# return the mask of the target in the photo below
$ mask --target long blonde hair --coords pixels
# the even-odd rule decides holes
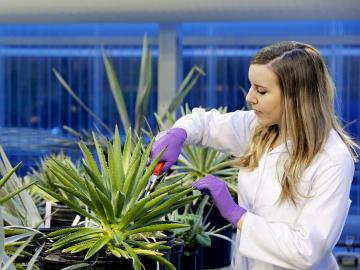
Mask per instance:
[[[335,88],[324,61],[318,51],[310,45],[292,41],[288,41],[275,44],[261,49],[252,59],[251,64],[267,64],[278,77],[282,92],[283,112],[281,122],[282,136],[291,142],[291,148],[286,144],[288,157],[284,164],[284,173],[281,178],[282,192],[279,199],[280,204],[289,199],[296,205],[297,186],[305,170],[323,148],[329,136],[331,129],[335,130],[347,146],[355,162],[357,157],[355,149],[359,147],[346,133],[341,126],[335,114],[334,107],[334,98]],[[275,141],[279,135],[279,129],[277,125],[271,126],[263,126],[259,124],[253,131],[249,148],[246,153],[234,162],[238,166],[252,170],[256,168],[262,155]]]

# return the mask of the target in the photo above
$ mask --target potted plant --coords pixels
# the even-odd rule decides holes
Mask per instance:
[[[19,193],[16,197],[12,196],[11,199],[3,203],[1,207],[2,211],[3,219],[7,225],[20,226],[24,226],[33,228],[37,228],[41,225],[43,221],[39,212],[32,198],[27,191]],[[9,196],[23,185],[23,180],[16,175],[15,172],[19,165],[17,165],[14,169],[11,165],[2,147],[0,145],[0,171],[1,175],[5,175],[9,173],[9,172],[13,172],[7,181],[4,185],[0,190],[0,198],[5,198]],[[25,185],[28,187],[32,186],[36,181],[32,180],[34,181],[30,181]]]
[[[37,224],[38,220],[36,218],[32,219],[23,212],[27,209],[32,210],[31,198],[26,197],[30,195],[24,193],[26,189],[35,183],[33,182],[22,184],[14,173],[21,164],[21,162],[13,168],[1,146],[0,147],[0,170],[2,177],[0,181],[0,191],[1,195],[0,204],[0,239],[2,239],[0,242],[0,269],[13,269],[22,267],[20,263],[15,264],[16,261],[23,252],[25,248],[30,242],[36,233],[31,228],[27,228],[26,225],[31,224],[29,225]],[[33,269],[36,260],[41,250],[40,248],[28,262],[28,269]],[[15,226],[21,228],[21,231],[15,232],[13,228]],[[4,226],[4,217],[7,224],[15,223],[12,226]],[[9,212],[10,208],[14,210],[14,213]],[[30,205],[26,206],[26,202],[30,202]]]
[[[48,163],[56,160],[57,163],[65,164],[75,170],[81,175],[83,170],[79,161],[74,163],[69,156],[67,156],[62,152],[46,156],[37,163],[37,168],[31,168],[31,172],[26,177],[28,181],[37,181],[37,185],[32,188],[32,192],[34,196],[39,197],[39,207],[45,208],[45,201],[50,209],[49,208],[46,218],[50,219],[51,222],[45,222],[46,224],[50,224],[50,227],[62,227],[71,226],[77,214],[76,212],[43,191],[39,188],[37,186],[42,186],[62,194],[62,196],[76,203],[81,207],[81,202],[77,198],[70,194],[65,193],[65,192],[57,187],[57,185],[62,183],[57,178],[53,176],[49,169]]]
[[[188,226],[179,223],[162,220],[165,215],[199,197],[195,195],[186,196],[192,189],[188,186],[182,186],[182,181],[156,189],[148,195],[145,194],[144,189],[160,157],[155,158],[149,166],[146,165],[153,141],[146,147],[142,146],[141,137],[131,152],[131,132],[129,128],[125,143],[122,148],[117,126],[114,133],[113,142],[107,141],[107,161],[104,152],[94,133],[93,140],[96,150],[98,164],[85,144],[81,141],[79,145],[83,156],[84,175],[80,175],[74,168],[52,159],[47,165],[49,170],[59,182],[54,185],[65,193],[74,196],[86,206],[85,210],[74,202],[69,200],[63,195],[43,186],[38,186],[57,200],[67,205],[88,219],[88,226],[64,229],[48,234],[49,240],[54,241],[47,250],[49,252],[63,251],[56,254],[57,261],[64,260],[64,253],[73,254],[79,254],[78,258],[82,261],[98,264],[100,254],[120,258],[127,264],[131,263],[134,269],[141,269],[141,258],[146,257],[165,265],[170,269],[175,269],[173,265],[162,256],[162,250],[167,248],[164,241],[152,240],[155,233],[155,238],[161,235],[160,231],[171,230]],[[55,256],[44,256],[43,262],[49,262]],[[96,262],[92,260],[95,255],[97,257]],[[120,261],[116,261],[116,265],[118,268]],[[106,269],[110,269],[108,265]]]
[[[208,196],[203,196],[198,199],[198,203],[196,208],[193,208],[189,203],[181,212],[181,209],[175,211],[167,217],[171,220],[177,221],[189,225],[189,227],[174,229],[176,236],[184,241],[184,251],[181,260],[181,269],[192,270],[200,270],[204,268],[209,268],[204,266],[204,262],[211,258],[205,256],[203,250],[208,247],[212,246],[214,239],[218,238],[230,242],[232,242],[231,238],[225,236],[220,234],[219,233],[225,229],[231,227],[231,224],[227,224],[221,228],[217,228],[211,224],[208,219],[212,209],[210,208],[206,208],[209,198]],[[208,258],[205,261],[204,258]]]

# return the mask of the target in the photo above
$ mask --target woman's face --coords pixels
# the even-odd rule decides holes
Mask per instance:
[[[251,104],[252,108],[255,112],[258,122],[263,125],[267,126],[276,125],[280,125],[281,121],[281,117],[283,112],[282,103],[282,98],[281,89],[277,75],[266,65],[258,64],[252,64],[249,68],[249,72],[248,74],[251,86],[245,100]]]

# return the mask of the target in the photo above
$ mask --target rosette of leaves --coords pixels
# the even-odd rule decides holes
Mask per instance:
[[[51,154],[45,157],[38,162],[36,168],[31,168],[31,172],[27,175],[26,179],[32,181],[37,181],[37,185],[43,186],[49,189],[51,189],[57,193],[62,193],[62,196],[67,197],[68,200],[77,200],[77,198],[65,192],[57,187],[57,185],[62,183],[51,173],[47,164],[55,161],[58,163],[64,164],[69,167],[74,171],[77,170],[81,176],[83,170],[81,166],[80,162],[74,163],[69,156],[67,156],[62,152],[61,152],[57,154]],[[38,198],[39,196],[46,200],[51,201],[56,201],[56,199],[51,197],[36,186],[32,187],[32,194],[34,198]]]
[[[48,188],[40,186],[47,193],[89,219],[97,225],[90,227],[82,227],[59,230],[49,234],[50,238],[55,241],[49,251],[60,250],[71,253],[85,253],[84,259],[87,260],[99,252],[103,252],[114,255],[119,258],[132,259],[134,268],[138,270],[141,266],[139,256],[146,256],[163,264],[171,269],[175,269],[173,265],[162,256],[161,249],[166,248],[164,241],[152,242],[147,239],[147,234],[166,230],[170,230],[188,226],[176,222],[164,221],[162,218],[176,209],[187,204],[198,196],[187,196],[191,191],[191,187],[182,186],[182,181],[159,188],[145,196],[144,189],[162,153],[152,161],[150,165],[146,165],[154,139],[146,147],[142,146],[142,138],[131,151],[131,129],[128,130],[125,143],[122,148],[117,127],[115,127],[113,143],[107,141],[107,158],[95,135],[93,137],[98,163],[84,143],[80,141],[79,145],[83,155],[84,175],[79,175],[77,170],[55,160],[48,163],[48,168],[60,183],[54,184],[62,191],[77,198],[89,211],[83,209],[74,201],[70,201],[64,196]]]

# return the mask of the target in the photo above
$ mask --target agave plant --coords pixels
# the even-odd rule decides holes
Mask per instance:
[[[24,213],[28,208],[29,212],[33,209],[31,203],[31,197],[24,191],[36,182],[31,182],[23,185],[17,177],[16,178],[15,172],[21,164],[21,162],[13,168],[8,160],[6,155],[1,146],[0,147],[1,160],[0,165],[0,171],[3,176],[0,181],[0,190],[1,194],[0,205],[0,269],[6,269],[15,270],[16,268],[14,263],[17,257],[23,252],[24,248],[28,245],[35,233],[31,231],[31,227],[27,232],[23,231],[19,234],[8,237],[5,237],[5,230],[9,228],[4,226],[4,216],[7,223],[15,222],[11,225],[18,225],[24,229],[27,228],[21,225],[28,225],[28,223],[32,225],[36,224],[40,221],[35,217],[33,218],[26,216],[32,213],[36,213],[36,211],[29,213]],[[30,260],[28,264],[28,269],[33,269],[34,264],[41,250],[40,248]],[[15,212],[13,213],[9,212],[11,208]],[[26,203],[30,203],[27,208]],[[23,239],[27,239],[24,242]]]
[[[34,228],[36,228],[41,225],[43,221],[39,212],[32,198],[27,191],[22,192],[16,197],[13,195],[20,192],[18,191],[22,191],[33,185],[35,181],[31,181],[25,185],[23,185],[23,181],[15,174],[15,170],[21,165],[19,164],[13,168],[10,163],[2,147],[0,145],[0,173],[3,175],[7,175],[11,172],[9,178],[4,182],[4,186],[0,190],[0,201],[2,212],[3,218],[6,224],[14,226],[24,226]],[[5,202],[6,198],[10,198]]]
[[[138,87],[135,108],[135,120],[133,130],[135,134],[140,135],[142,131],[150,129],[146,122],[145,115],[147,114],[149,97],[151,86],[152,73],[151,64],[151,51],[148,45],[146,34],[144,37],[143,44]],[[122,89],[116,76],[116,72],[111,61],[106,55],[104,50],[102,50],[102,55],[107,77],[120,119],[122,124],[123,130],[129,130],[131,123],[126,107]],[[201,68],[194,66],[185,77],[178,89],[175,96],[171,101],[166,111],[171,114],[177,110],[185,97],[197,82],[201,76],[205,74]],[[79,98],[66,81],[56,70],[53,70],[56,77],[64,88],[87,113],[92,116],[99,125],[108,133],[112,136],[113,134],[110,128]],[[90,133],[84,130],[80,131],[76,131],[70,127],[64,125],[64,129],[78,138],[89,144],[92,140]],[[65,141],[61,140],[56,140],[63,145],[71,144],[70,140]],[[100,141],[106,143],[106,139],[103,135]],[[166,114],[160,116],[164,121],[166,118]]]
[[[131,147],[132,134],[129,129],[122,149],[118,130],[116,126],[113,142],[107,142],[107,159],[94,133],[93,140],[96,150],[98,164],[87,147],[83,142],[78,143],[83,155],[84,174],[81,175],[72,167],[52,159],[47,165],[49,170],[58,182],[54,185],[63,192],[59,194],[44,186],[38,186],[50,195],[92,221],[96,226],[62,229],[49,234],[50,238],[55,241],[49,251],[54,251],[60,249],[65,252],[74,253],[85,252],[85,261],[99,252],[103,252],[127,259],[132,258],[134,269],[140,269],[140,262],[139,255],[146,256],[163,264],[171,269],[175,269],[169,261],[162,257],[159,249],[164,248],[164,242],[150,242],[147,238],[148,233],[185,227],[185,225],[160,219],[178,208],[185,205],[198,196],[185,196],[191,191],[191,187],[182,186],[182,180],[173,184],[159,188],[147,195],[144,190],[153,170],[160,158],[160,154],[149,166],[146,165],[154,139],[149,144],[146,148],[142,147],[141,137],[132,152]],[[67,199],[63,193],[76,197],[89,211],[79,207],[75,202]]]
[[[31,173],[28,173],[26,180],[29,181],[37,181],[37,185],[41,185],[58,193],[62,193],[62,196],[67,198],[69,200],[78,201],[76,197],[73,196],[62,191],[61,189],[57,188],[56,184],[61,184],[57,178],[50,172],[47,164],[53,162],[55,159],[57,163],[61,163],[65,164],[75,170],[82,174],[82,168],[80,162],[74,163],[69,156],[67,156],[62,152],[56,154],[51,154],[41,159],[37,164],[36,168],[31,168]],[[39,197],[38,195],[46,200],[51,201],[56,201],[56,200],[40,189],[35,186],[32,189],[34,197]]]
[[[178,238],[183,239],[186,247],[196,246],[198,245],[202,246],[207,247],[211,246],[211,236],[221,238],[228,241],[232,242],[231,239],[218,233],[232,225],[228,224],[220,228],[211,227],[211,223],[208,221],[208,217],[212,209],[213,208],[208,209],[206,213],[205,207],[208,202],[209,198],[208,196],[203,196],[200,200],[199,204],[196,210],[194,211],[190,208],[186,207],[181,214],[176,210],[167,217],[171,220],[176,221],[189,225],[189,227],[182,228],[176,229],[174,231]]]

